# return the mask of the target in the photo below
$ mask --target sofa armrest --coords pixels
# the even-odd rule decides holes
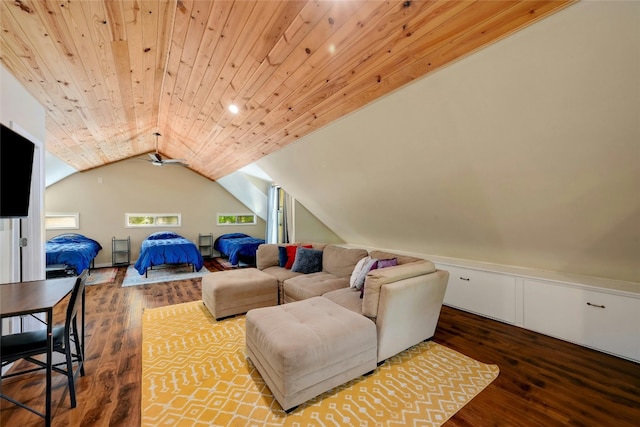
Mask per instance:
[[[260,244],[256,252],[256,266],[258,270],[263,270],[269,267],[279,266],[279,252],[277,244]]]
[[[379,306],[376,321],[378,340],[378,363],[433,336],[437,325],[449,277],[449,272],[442,270],[438,270],[430,274],[410,278],[384,285],[381,289]]]
[[[381,287],[386,284],[418,276],[429,274],[436,271],[435,265],[431,261],[425,260],[404,264],[371,271],[367,274],[364,285],[363,302],[363,314],[369,317],[373,318],[377,317]]]

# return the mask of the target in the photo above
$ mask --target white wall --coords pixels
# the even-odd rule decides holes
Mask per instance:
[[[575,4],[452,65],[407,86],[257,162],[260,167],[323,222],[349,243],[409,252],[640,282],[640,24],[640,2],[603,2],[584,1]]]
[[[44,152],[45,130],[45,110],[17,81],[0,63],[0,122],[26,136],[36,145],[32,183],[29,217],[25,219],[0,219],[0,283],[8,283],[20,280],[19,267],[20,259],[16,256],[20,225],[22,221],[22,237],[28,238],[28,246],[23,249],[23,265],[22,280],[36,280],[44,278],[45,270],[43,216],[42,208],[44,200]]]

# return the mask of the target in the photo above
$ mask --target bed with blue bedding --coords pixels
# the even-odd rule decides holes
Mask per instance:
[[[229,233],[219,236],[214,243],[214,249],[218,251],[222,256],[227,257],[229,262],[233,265],[238,265],[240,261],[250,264],[254,264],[257,250],[260,245],[265,243],[265,239],[255,238],[243,233]]]
[[[98,242],[81,234],[73,233],[66,233],[54,237],[47,241],[45,249],[46,255],[46,265],[48,268],[54,266],[63,266],[67,270],[73,270],[73,274],[78,275],[86,269],[90,270],[93,266],[95,258],[102,247]]]
[[[168,265],[188,264],[192,265],[194,271],[198,271],[204,266],[204,260],[196,244],[189,240],[173,232],[164,231],[153,233],[145,238],[142,243],[139,257],[134,266],[140,275],[146,275],[147,270],[155,266]]]

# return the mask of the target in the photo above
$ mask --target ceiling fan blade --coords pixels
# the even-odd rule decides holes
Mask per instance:
[[[162,161],[165,163],[183,163],[183,164],[187,161],[183,159],[167,159]]]
[[[152,162],[162,162],[162,159],[159,153],[149,153],[149,157],[151,158]]]

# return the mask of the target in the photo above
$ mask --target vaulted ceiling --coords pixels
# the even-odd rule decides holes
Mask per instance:
[[[157,145],[163,156],[185,159],[192,170],[214,180],[237,170],[392,91],[508,35],[574,2],[570,0],[546,1],[387,1],[357,0],[311,1],[64,0],[52,1],[2,0],[0,15],[2,35],[0,54],[2,63],[46,109],[46,150],[80,171],[155,151]],[[229,110],[231,104],[238,106],[237,114]]]

